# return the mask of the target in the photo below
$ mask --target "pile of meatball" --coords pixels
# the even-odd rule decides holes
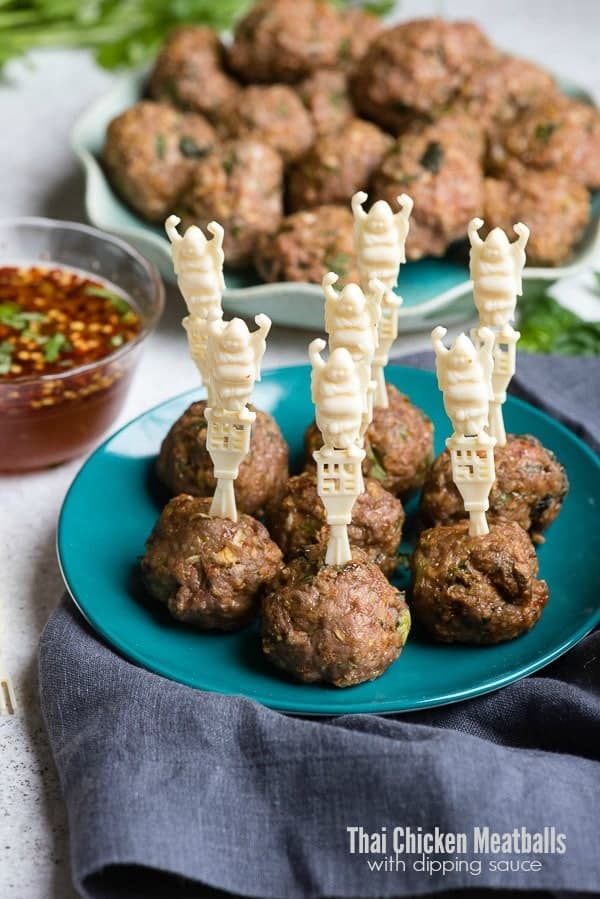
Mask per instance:
[[[229,47],[207,26],[184,26],[170,35],[156,61],[145,98],[110,123],[102,158],[115,190],[143,218],[160,224],[171,212],[202,227],[217,219],[225,229],[225,255],[229,268],[254,267],[264,280],[320,282],[326,271],[335,271],[343,281],[356,279],[349,200],[358,189],[394,204],[399,193],[409,193],[415,202],[406,250],[408,260],[444,255],[450,246],[463,240],[469,219],[482,216],[488,228],[509,228],[520,219],[532,230],[527,252],[530,264],[556,265],[566,260],[581,237],[590,216],[590,190],[600,188],[600,115],[596,109],[562,95],[550,74],[533,64],[498,51],[475,24],[431,19],[415,20],[386,29],[377,17],[359,10],[341,10],[325,0],[259,0],[238,23]]]
[[[314,423],[306,428],[304,470],[290,477],[287,444],[273,416],[257,409],[248,456],[242,462],[235,485],[239,522],[209,517],[210,499],[216,485],[207,444],[206,401],[194,402],[172,426],[162,444],[155,469],[170,498],[146,544],[141,568],[148,595],[165,605],[173,618],[203,630],[234,631],[259,616],[263,654],[281,671],[303,682],[326,682],[343,688],[379,677],[402,652],[413,620],[433,639],[445,643],[494,644],[519,636],[536,624],[548,599],[547,585],[537,578],[538,564],[534,546],[559,513],[569,487],[565,471],[555,457],[535,437],[509,435],[506,446],[496,449],[496,480],[490,496],[489,535],[470,538],[462,500],[452,480],[450,458],[447,450],[433,460],[433,427],[427,416],[391,384],[387,384],[389,406],[377,407],[365,436],[364,493],[357,498],[348,530],[353,560],[343,567],[324,564],[330,526],[318,492],[313,453],[323,443]],[[410,529],[422,529],[411,559],[413,585],[408,598],[389,581],[397,571],[405,520],[404,503],[420,491],[420,510]]]

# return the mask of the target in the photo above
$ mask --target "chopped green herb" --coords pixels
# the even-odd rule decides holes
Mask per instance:
[[[398,423],[395,429],[395,432],[399,438],[405,441],[408,439],[408,432],[406,426],[402,423]]]
[[[329,93],[329,99],[330,105],[337,109],[343,109],[346,104],[346,97],[345,93],[337,91],[333,91]]]
[[[84,292],[89,295],[101,297],[109,300],[114,309],[122,316],[125,316],[132,311],[128,302],[118,294],[106,288],[99,286],[87,286]]]
[[[546,288],[542,287],[527,292],[520,300],[518,305],[519,321],[518,325],[521,336],[518,349],[531,352],[564,355],[572,355],[593,356],[600,355],[600,322],[586,322],[575,313],[564,307],[556,300],[548,294]]]
[[[370,446],[366,454],[370,464],[369,467],[369,476],[377,480],[382,481],[387,477],[387,473],[376,455],[374,449]]]
[[[231,175],[238,161],[235,151],[231,151],[222,161],[222,166],[224,171],[227,175]]]
[[[436,141],[431,141],[428,145],[423,155],[420,160],[420,165],[435,174],[438,173],[442,165],[444,157],[444,150],[442,145]]]
[[[203,147],[199,147],[193,137],[185,136],[179,140],[179,148],[182,155],[187,158],[192,159],[197,159],[201,158],[207,154],[209,148]]]
[[[24,312],[18,304],[11,302],[0,303],[0,324],[7,326],[20,331],[25,330],[28,322],[37,321],[46,321],[47,317],[43,313],[29,312]]]
[[[111,345],[115,347],[120,347],[123,343],[123,336],[121,335],[114,335],[110,340]]]
[[[280,102],[277,107],[277,116],[281,118],[285,118],[289,116],[290,111],[288,103],[284,102]]]
[[[343,61],[348,61],[351,57],[351,43],[349,37],[345,37],[338,43],[338,58]]]
[[[13,344],[8,341],[3,341],[0,345],[0,374],[4,375],[10,371],[12,360]]]
[[[158,134],[155,138],[155,148],[157,157],[161,160],[163,160],[165,156],[166,148],[166,142],[165,138],[163,134]]]
[[[70,345],[65,335],[61,332],[57,332],[48,339],[44,347],[44,357],[47,362],[56,362],[61,352],[62,351],[66,351],[70,349]]]
[[[535,137],[542,142],[546,143],[557,128],[557,124],[552,122],[537,124],[535,131]]]

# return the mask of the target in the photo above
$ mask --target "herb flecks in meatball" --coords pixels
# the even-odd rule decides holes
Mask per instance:
[[[112,184],[127,203],[144,218],[153,222],[162,222],[173,209],[181,192],[189,182],[196,163],[211,151],[216,139],[215,131],[203,116],[191,113],[185,114],[169,106],[149,101],[141,101],[114,118],[108,126],[103,154],[103,161]]]
[[[397,497],[408,495],[422,486],[433,454],[433,427],[428,417],[405,396],[388,382],[386,386],[389,400],[389,407],[375,407],[372,421],[367,430],[365,437],[366,454],[362,467],[364,475],[379,481],[384,488]],[[314,423],[305,433],[305,443],[307,467],[313,467],[312,453],[322,446],[322,436]]]
[[[285,281],[306,282],[320,284],[325,274],[332,270],[340,277],[340,286],[359,279],[353,245],[353,217],[348,207],[327,205],[295,213],[284,218],[274,234],[260,236],[256,244],[254,262],[261,276],[268,282]]]
[[[346,122],[338,131],[321,136],[312,147],[290,170],[287,188],[288,202],[293,211],[328,204],[348,204],[353,194],[367,184],[373,172],[379,165],[392,142],[391,138],[371,123],[355,118]]]
[[[343,566],[327,566],[318,558],[297,557],[285,567],[266,593],[261,609],[261,628],[263,651],[273,664],[296,679],[307,683],[325,682],[342,688],[378,678],[400,654],[410,630],[410,614],[402,593],[392,586],[377,566],[367,560],[359,550],[353,550],[353,561]]]
[[[224,252],[229,267],[236,268],[244,267],[251,262],[255,244],[261,234],[276,230],[282,215],[282,181],[283,167],[281,157],[272,147],[253,138],[243,138],[223,142],[213,152],[195,165],[187,188],[181,198],[177,208],[184,228],[193,223],[204,229],[214,219],[225,229]]]
[[[490,491],[488,520],[492,522],[501,521],[514,521],[528,532],[535,543],[543,542],[543,532],[558,516],[569,487],[565,470],[551,451],[545,449],[537,438],[527,435],[508,434],[506,446],[494,447],[496,480]],[[428,472],[423,491],[421,503],[422,514],[428,524],[451,524],[466,517],[463,501],[452,477],[450,453],[446,450],[436,458]]]
[[[212,119],[221,106],[237,93],[239,86],[223,69],[224,50],[215,31],[207,26],[187,25],[174,30],[166,40],[156,60],[149,82],[150,94],[157,100],[170,103],[182,109],[203,113]]]
[[[267,520],[267,526],[272,537],[278,544],[288,560],[304,553],[308,548],[317,547],[323,552],[327,545],[330,529],[326,522],[326,512],[317,492],[316,473],[307,471],[289,479],[281,500],[271,506]],[[386,575],[392,575],[397,565],[397,555],[401,539],[404,519],[404,512],[401,502],[384,489],[377,480],[366,478],[364,493],[358,496],[352,511],[352,521],[348,528],[349,544],[364,551],[369,560],[377,564]]]
[[[160,479],[173,494],[186,493],[196,496],[212,496],[216,486],[212,462],[206,446],[207,424],[204,414],[207,401],[199,401],[192,404],[175,422],[164,439],[157,462],[157,472]],[[251,430],[250,451],[241,463],[234,487],[237,505],[240,510],[251,515],[261,516],[270,502],[277,502],[288,480],[288,447],[273,417],[262,411],[250,406],[257,414]]]
[[[232,630],[245,624],[257,611],[260,591],[274,578],[281,564],[281,552],[261,523],[247,515],[239,514],[237,522],[222,518],[210,518],[209,513],[211,500],[182,494],[171,500],[163,511],[147,542],[141,565],[143,579],[150,596],[166,605],[173,618],[203,629]]]
[[[538,620],[548,599],[548,589],[544,580],[537,580],[538,564],[535,552],[526,532],[515,522],[502,522],[492,525],[488,536],[470,537],[467,521],[424,531],[412,559],[413,581],[411,609],[415,619],[438,641],[448,643],[493,644],[516,638],[533,627]]]

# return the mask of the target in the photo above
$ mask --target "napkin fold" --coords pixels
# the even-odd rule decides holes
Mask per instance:
[[[242,698],[197,691],[142,670],[119,657],[93,634],[69,601],[51,616],[40,643],[40,680],[43,711],[68,810],[74,883],[83,896],[95,899],[199,899],[217,890],[258,899],[363,899],[485,889],[600,893],[600,632],[595,632],[543,672],[491,694],[453,706],[395,717],[353,715],[324,719],[291,718]],[[598,406],[599,360],[521,356],[516,388],[538,404],[542,389],[546,409],[564,420],[598,449],[600,445]],[[406,870],[395,864],[393,829],[402,827],[404,841],[423,833],[467,834],[468,852],[427,856],[403,854]],[[476,835],[512,833],[512,853],[477,855],[472,851]],[[387,853],[361,853],[367,834],[381,834],[386,827]],[[535,855],[521,849],[538,832],[548,851]],[[409,358],[400,361],[429,368],[431,357]],[[445,868],[428,865],[428,861],[446,862]]]

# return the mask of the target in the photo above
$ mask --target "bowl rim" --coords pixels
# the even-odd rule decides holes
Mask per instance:
[[[69,220],[63,220],[40,216],[11,216],[0,219],[0,229],[18,226],[27,226],[49,231],[54,230],[80,231],[90,236],[116,246],[137,261],[149,276],[154,296],[153,309],[147,321],[142,321],[142,328],[136,337],[111,353],[96,360],[59,372],[37,375],[29,375],[4,380],[0,377],[0,389],[25,385],[65,379],[94,370],[125,356],[144,341],[155,329],[164,311],[165,305],[165,288],[161,277],[156,266],[134,247],[122,238],[87,224]],[[61,263],[53,263],[58,268],[70,268]],[[0,258],[0,268],[7,267]],[[88,272],[84,267],[81,271]]]

